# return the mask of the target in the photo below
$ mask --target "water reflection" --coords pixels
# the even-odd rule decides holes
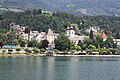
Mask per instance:
[[[110,57],[106,58],[108,57],[101,58],[103,57],[0,57],[0,80],[119,80],[120,78],[120,58]]]

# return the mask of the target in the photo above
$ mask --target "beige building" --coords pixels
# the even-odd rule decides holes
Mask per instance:
[[[46,37],[48,41],[50,44],[53,43],[54,43],[55,36],[52,30],[50,29],[49,29],[47,34]]]

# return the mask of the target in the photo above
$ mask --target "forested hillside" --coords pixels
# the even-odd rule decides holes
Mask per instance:
[[[40,8],[51,11],[51,12],[60,11],[70,13],[77,15],[90,15],[94,16],[99,15],[117,16],[119,16],[120,14],[120,0],[1,0],[0,3],[0,10],[3,10],[3,8],[8,9],[8,10],[12,9],[16,10],[17,9],[21,10],[36,9]]]
[[[28,26],[31,28],[29,29],[41,31],[47,31],[49,27],[50,28],[56,32],[65,32],[65,31],[67,27],[68,26],[72,24],[73,25],[75,25],[76,30],[84,30],[91,26],[98,26],[102,29],[109,31],[111,31],[113,33],[120,32],[120,17],[103,16],[84,16],[80,17],[70,14],[59,12],[51,14],[45,14],[41,13],[41,9],[37,9],[39,10],[31,10],[30,12],[30,10],[23,12],[10,12],[12,11],[5,12],[0,15],[0,20],[1,18],[0,23],[1,23],[0,25],[0,29],[7,29],[7,30],[9,29],[9,25],[11,22],[15,22],[17,24],[24,26]]]

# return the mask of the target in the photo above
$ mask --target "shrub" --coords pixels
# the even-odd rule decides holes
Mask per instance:
[[[26,52],[31,53],[32,51],[28,49],[25,49]]]
[[[12,49],[8,49],[9,52],[13,52],[13,50]]]
[[[92,53],[92,51],[91,50],[88,50],[87,49],[86,54],[91,55]]]
[[[111,53],[112,51],[112,54],[114,54],[118,51],[115,49],[110,49],[109,49]]]
[[[20,51],[20,48],[17,48],[16,51]]]
[[[82,47],[83,50],[87,48],[87,44],[84,44]]]
[[[45,53],[47,51],[44,49],[45,48],[41,49],[40,50],[41,53]]]
[[[3,56],[6,51],[7,50],[5,50],[1,51],[3,52],[2,54]]]
[[[91,49],[96,49],[96,46],[92,45],[89,45],[88,48]]]
[[[54,52],[57,53],[60,51],[58,49],[54,49]]]
[[[95,52],[99,52],[99,49],[94,49],[91,51]]]
[[[40,52],[36,49],[34,49],[32,50],[36,53],[38,53]]]
[[[99,52],[101,55],[106,55],[110,53],[111,52],[107,49],[100,49]]]
[[[4,53],[7,51],[5,50],[1,51]]]

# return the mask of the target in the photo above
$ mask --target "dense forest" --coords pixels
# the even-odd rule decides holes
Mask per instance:
[[[103,15],[116,16],[120,16],[120,9],[119,11],[120,5],[120,1],[118,0],[1,0],[0,3],[1,7],[0,5],[0,10],[3,10],[3,8],[11,10],[9,9],[11,9],[15,11],[20,10],[28,10],[41,8],[46,10],[53,11],[61,11],[74,14],[77,15],[90,15],[94,16],[99,15]]]
[[[49,14],[42,13],[41,9],[36,9],[38,10],[33,9],[35,10],[28,10],[24,12],[11,12],[13,11],[2,12],[0,15],[0,31],[2,32],[6,30],[9,30],[9,25],[11,22],[15,22],[15,23],[20,25],[23,26],[29,26],[31,30],[46,31],[47,31],[49,27],[50,28],[55,32],[61,33],[59,32],[65,32],[65,31],[67,27],[67,26],[72,25],[74,26],[76,30],[79,30],[83,31],[91,26],[98,26],[103,30],[109,31],[109,32],[113,33],[120,32],[120,17],[103,16],[84,16],[78,17],[80,16],[75,16],[75,15],[62,12],[57,12]]]

